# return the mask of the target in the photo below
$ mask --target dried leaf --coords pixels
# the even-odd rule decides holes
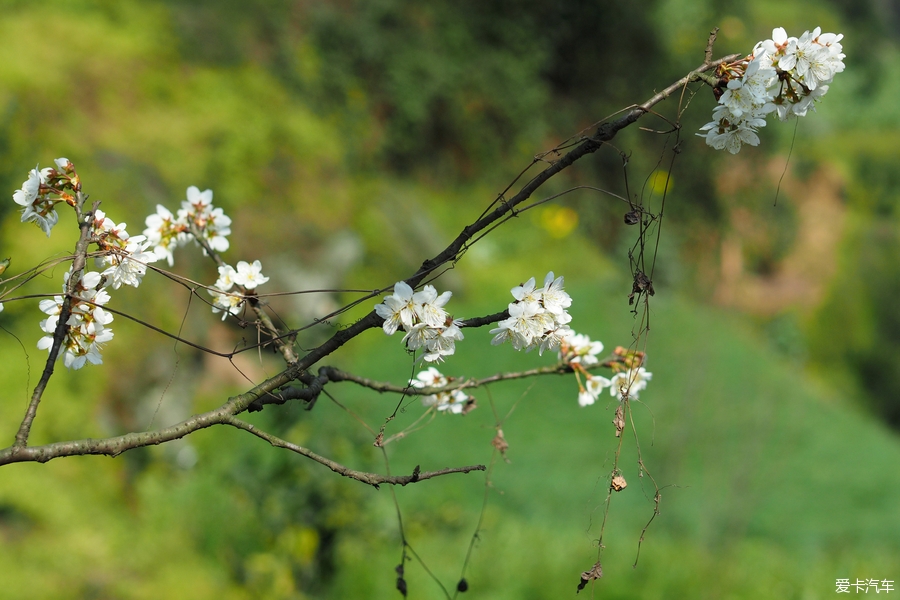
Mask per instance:
[[[600,561],[597,561],[590,571],[586,571],[581,574],[581,580],[576,591],[579,592],[591,581],[601,578],[603,574]]]
[[[635,295],[640,296],[643,292],[650,296],[656,295],[653,287],[652,282],[646,274],[639,270],[637,270],[634,275],[632,292],[629,296],[629,305],[632,305],[634,301]]]
[[[624,412],[623,406],[620,403],[617,407],[614,420],[612,421],[615,426],[616,430],[616,437],[620,437],[625,427]]]
[[[506,452],[510,446],[505,439],[502,430],[498,428],[497,433],[493,439],[491,445],[498,450],[505,461],[509,462],[506,456]]]

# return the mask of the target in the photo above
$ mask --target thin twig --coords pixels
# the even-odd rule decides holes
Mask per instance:
[[[382,475],[353,470],[332,460],[317,454],[308,449],[279,438],[260,429],[251,424],[231,416],[225,418],[224,423],[248,432],[266,441],[275,447],[286,449],[311,459],[327,467],[336,473],[370,485],[377,489],[381,484],[398,485],[404,486],[410,484],[440,476],[455,473],[466,473],[474,471],[484,471],[487,467],[481,465],[447,468],[436,471],[420,472],[417,467],[411,475],[401,476]]]
[[[53,337],[53,342],[41,377],[34,390],[23,420],[16,434],[14,446],[19,447],[27,446],[28,438],[40,401],[52,375],[69,327],[68,322],[71,312],[74,291],[79,283],[86,263],[86,257],[91,235],[93,221],[92,216],[101,202],[94,202],[91,212],[85,215],[81,212],[86,197],[79,191],[76,196],[75,210],[80,230],[80,235],[76,244],[71,273],[67,282],[65,295]]]

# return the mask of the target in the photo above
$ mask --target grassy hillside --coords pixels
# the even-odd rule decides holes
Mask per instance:
[[[603,557],[605,573],[595,592],[603,598],[817,598],[833,593],[836,578],[895,578],[900,552],[900,518],[895,503],[900,494],[900,441],[875,419],[848,408],[849,404],[807,379],[800,366],[782,359],[739,318],[663,297],[653,300],[649,366],[655,377],[634,412],[645,464],[662,489],[661,513],[649,529],[637,569],[632,569],[641,528],[653,513],[653,484],[639,480],[633,438],[627,439],[623,470],[630,487],[613,498]],[[574,377],[541,381],[529,390],[504,427],[512,463],[497,465],[484,525],[468,576],[471,598],[559,598],[573,594],[580,573],[592,565],[615,441],[611,424],[613,403],[578,408]],[[473,473],[397,491],[412,545],[446,585],[454,586],[481,504],[484,477]],[[465,417],[445,417],[392,448],[392,467],[401,472],[420,462],[425,469],[489,460],[492,418],[485,392],[478,393],[481,409]],[[370,521],[378,536],[348,539],[342,547],[345,563],[335,597],[392,597],[393,568],[399,561],[399,546],[388,492],[373,494]],[[630,320],[621,293],[616,301],[608,289],[576,289],[575,326],[612,345],[629,340]],[[488,335],[468,334],[464,353],[448,361],[444,372],[461,374],[493,369],[517,369],[541,362],[537,356],[515,356],[509,347],[470,354]],[[438,597],[438,590],[418,566],[407,566],[412,597]],[[491,392],[502,415],[527,386],[495,387]],[[366,367],[391,369],[374,358]],[[388,348],[369,357],[391,356]]]

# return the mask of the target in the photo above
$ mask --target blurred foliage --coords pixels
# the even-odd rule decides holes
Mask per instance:
[[[688,0],[566,2],[207,0],[2,0],[0,60],[0,188],[14,191],[32,166],[64,155],[74,161],[92,199],[135,235],[157,202],[174,209],[188,184],[210,189],[234,222],[229,261],[260,258],[280,290],[383,287],[410,272],[471,221],[535,155],[674,80],[699,63],[709,30],[721,26],[715,53],[747,52],[778,25],[796,34],[816,26],[844,33],[848,67],[813,116],[795,128],[769,124],[760,147],[734,157],[716,155],[692,135],[707,119],[714,100],[702,86],[687,92],[677,154],[674,134],[631,129],[542,192],[547,195],[585,184],[661,209],[664,191],[666,220],[658,248],[650,355],[655,376],[639,430],[656,432],[644,458],[668,488],[634,576],[627,555],[653,508],[638,480],[614,503],[608,569],[601,590],[611,597],[807,597],[827,594],[836,577],[890,577],[896,557],[897,440],[854,406],[858,403],[900,425],[900,335],[897,147],[900,13],[891,3],[847,0],[749,3]],[[5,467],[0,483],[0,558],[6,567],[0,598],[216,598],[395,597],[392,581],[400,553],[396,517],[387,492],[363,488],[234,430],[211,430],[163,447],[130,452],[113,461],[90,458]],[[514,462],[499,467],[469,577],[475,597],[554,597],[571,592],[596,551],[582,529],[596,520],[605,485],[610,415],[575,411],[572,380],[492,389],[501,414],[525,398],[505,429]],[[453,289],[457,316],[495,312],[516,282],[556,269],[574,288],[577,327],[614,345],[631,341],[625,271],[635,235],[621,222],[628,204],[582,189],[528,212],[475,245],[438,285]],[[139,430],[184,419],[278,368],[272,356],[237,357],[234,368],[117,317],[105,367],[55,375],[35,428],[34,443]],[[405,488],[398,494],[410,539],[442,581],[455,581],[479,510],[484,479],[471,475]],[[367,432],[348,413],[323,400],[312,412],[281,406],[254,416],[255,423],[357,469],[384,470]],[[168,331],[225,351],[256,334],[219,324],[207,306],[150,275],[140,291],[117,291],[113,304]],[[486,461],[494,424],[487,397],[479,395],[480,410],[462,419],[441,419],[389,450],[392,471]],[[0,347],[3,433],[10,440],[40,368],[36,306],[30,300],[5,302]],[[52,239],[19,223],[14,203],[0,203],[0,258],[13,257],[8,275],[72,250],[72,218],[64,213]],[[334,356],[336,363],[372,377],[403,382],[413,370],[393,338],[369,336]],[[466,333],[473,343],[447,366],[458,374],[483,375],[540,361],[486,347],[487,332]],[[272,298],[275,312],[297,327],[359,296],[350,292]],[[392,401],[336,385],[335,397],[377,428]],[[199,252],[186,249],[175,270],[202,283],[215,277]],[[640,124],[670,133],[677,103],[670,100]],[[17,293],[58,294],[62,266]],[[431,597],[435,589],[421,569],[407,566],[413,597]],[[748,312],[759,329],[707,308],[712,301]],[[332,331],[326,326],[304,333],[298,343],[308,347]],[[676,291],[702,307],[666,301]],[[416,418],[412,403],[398,420]],[[757,290],[760,303],[740,300]]]

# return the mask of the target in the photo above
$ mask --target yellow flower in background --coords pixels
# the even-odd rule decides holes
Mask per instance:
[[[657,195],[661,195],[668,191],[670,191],[672,186],[672,179],[669,172],[662,170],[657,170],[652,175],[649,183],[652,194]]]
[[[551,205],[547,205],[541,209],[538,218],[538,223],[554,238],[561,239],[570,235],[577,225],[579,217],[577,212],[573,208]]]

